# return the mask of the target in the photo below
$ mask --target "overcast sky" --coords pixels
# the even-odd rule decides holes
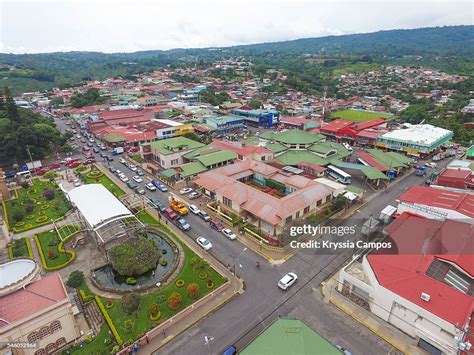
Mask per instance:
[[[122,1],[118,0],[76,0],[48,1],[0,0],[0,53],[30,53],[81,50],[109,52],[130,52],[142,50],[221,46],[276,41],[309,37],[369,32],[399,28],[414,28],[448,25],[473,24],[473,6],[471,1],[447,0],[442,1],[424,0],[371,0],[367,1],[347,0],[309,0],[305,1],[233,0],[208,1],[204,0],[187,1],[137,0]]]

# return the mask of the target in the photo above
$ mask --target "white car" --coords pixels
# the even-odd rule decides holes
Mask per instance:
[[[437,165],[435,162],[428,162],[430,163],[426,163],[425,166],[429,167],[434,169],[435,167],[436,169]]]
[[[180,188],[179,193],[183,195],[186,194],[187,194],[193,191],[191,188],[187,187],[181,189]]]
[[[125,159],[121,157],[120,159],[119,157],[119,162],[123,164],[127,163],[126,162],[126,160]]]
[[[119,176],[120,180],[124,182],[128,182],[129,180],[127,176],[126,178],[126,176],[122,174],[122,175]]]
[[[197,213],[198,215],[200,211],[198,207],[194,205],[189,205],[188,208],[191,212],[197,215]]]
[[[203,237],[198,237],[196,240],[196,241],[201,247],[207,251],[211,249],[212,247],[212,245],[210,241]]]
[[[226,237],[230,240],[235,240],[237,238],[235,234],[235,233],[230,229],[227,228],[222,230],[223,235]]]
[[[130,170],[134,172],[136,172],[138,170],[136,166],[132,164],[130,164],[129,167]]]
[[[295,273],[289,272],[291,273],[287,273],[278,283],[278,287],[283,290],[286,290],[295,283],[297,279],[297,275]]]
[[[132,178],[135,182],[140,183],[143,181],[140,177],[136,175],[137,176],[133,176]]]
[[[119,176],[124,174],[118,169],[116,169],[115,172],[116,175]]]
[[[155,191],[157,190],[156,187],[151,183],[149,183],[145,185],[146,188],[151,191]]]

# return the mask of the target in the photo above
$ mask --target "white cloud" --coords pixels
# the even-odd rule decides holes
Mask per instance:
[[[0,52],[12,52],[16,53],[85,50],[109,52],[127,52],[141,50],[221,46],[285,40],[308,37],[377,31],[382,29],[409,28],[472,23],[472,2],[455,0],[445,1],[372,0],[359,2],[339,0],[335,1],[311,0],[295,2],[279,0],[249,0],[177,2],[173,1],[114,1],[110,0],[90,1],[69,0],[55,1],[1,1]]]

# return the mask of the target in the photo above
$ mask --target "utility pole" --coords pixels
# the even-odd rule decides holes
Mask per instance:
[[[36,175],[35,167],[34,166],[32,157],[29,147],[29,145],[27,145],[26,148],[27,151],[30,159],[31,165],[35,175]]]

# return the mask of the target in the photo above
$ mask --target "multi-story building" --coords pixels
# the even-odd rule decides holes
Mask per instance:
[[[440,148],[440,146],[452,139],[454,132],[428,124],[421,124],[417,125],[405,124],[407,128],[394,130],[381,135],[377,138],[376,145],[381,148],[404,152],[410,155],[419,156],[425,156],[431,154]]]
[[[265,110],[259,109],[253,110],[233,109],[230,114],[234,115],[241,116],[245,118],[245,123],[252,126],[263,127],[270,128],[280,123],[280,115],[278,111],[272,110]]]

